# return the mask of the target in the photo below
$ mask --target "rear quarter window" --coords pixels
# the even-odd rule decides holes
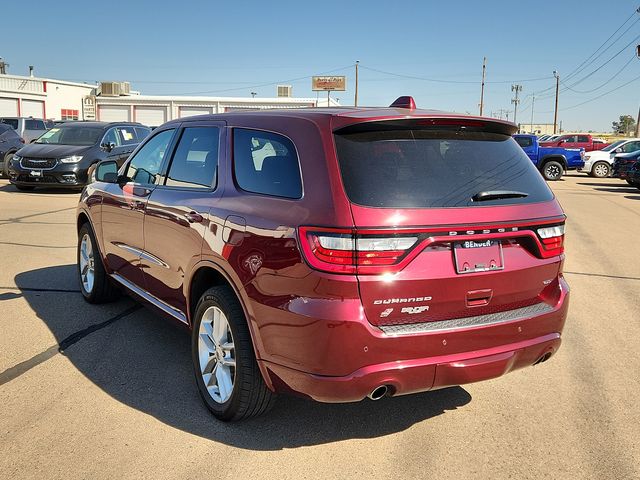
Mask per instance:
[[[335,141],[342,178],[346,193],[352,202],[363,206],[395,208],[444,208],[520,204],[550,201],[553,195],[540,174],[516,141],[507,134],[424,128],[406,128],[392,130],[360,131],[353,133],[336,133]],[[525,197],[474,201],[473,197],[480,192],[503,190],[526,193]]]
[[[297,199],[302,197],[302,185],[299,162],[296,150],[291,140],[281,135],[264,131],[235,128],[233,132],[234,172],[235,180],[239,188],[248,192],[287,198]]]
[[[515,141],[523,148],[529,147],[533,145],[533,141],[532,138],[528,137],[514,137]]]
[[[46,130],[46,128],[44,122],[39,120],[25,120],[25,129],[28,130]]]

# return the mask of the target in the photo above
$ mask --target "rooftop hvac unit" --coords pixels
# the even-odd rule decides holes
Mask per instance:
[[[292,86],[290,85],[278,85],[277,88],[277,96],[280,97],[292,97]]]
[[[120,95],[130,95],[130,90],[131,92],[130,86],[130,82],[120,82]]]
[[[122,82],[100,82],[100,88],[101,96],[121,96],[121,90]]]

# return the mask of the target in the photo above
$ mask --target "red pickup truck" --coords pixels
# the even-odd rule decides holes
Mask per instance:
[[[568,134],[560,137],[551,142],[541,142],[539,146],[546,147],[579,148],[583,148],[587,152],[589,151],[600,150],[608,145],[607,143],[602,140],[593,138],[592,135],[586,134]]]

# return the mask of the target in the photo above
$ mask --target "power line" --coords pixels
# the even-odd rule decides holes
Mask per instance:
[[[592,62],[587,63],[614,35],[635,15],[636,11],[634,11],[616,31],[609,37],[605,41],[596,51],[581,64],[571,73],[567,75],[567,80],[574,76],[588,66],[597,60],[601,56],[627,33],[640,19],[639,18],[634,22],[616,39],[606,48],[595,57],[590,61]]]
[[[360,63],[360,68],[361,68],[379,73],[397,77],[418,80],[437,83],[460,84],[477,84],[477,81],[448,80],[431,78],[414,75],[403,74],[385,71],[370,67],[364,66]],[[543,77],[524,79],[497,81],[487,81],[484,83],[501,84],[506,84],[520,82],[532,82],[551,79],[552,77]]]
[[[640,80],[640,75],[623,84],[599,95],[590,99],[575,105],[560,109],[562,111],[571,109],[576,108],[583,105],[599,99],[607,95],[627,86],[636,81]],[[545,111],[539,113],[553,113],[553,111]]]
[[[347,69],[351,69],[353,65],[346,66],[327,71],[295,78],[253,85],[226,89],[183,93],[177,93],[174,95],[196,95],[216,93],[222,93],[249,89],[253,89],[286,83],[290,83],[307,79],[319,74],[322,75],[346,70]]]
[[[561,84],[567,89],[573,92],[582,94],[587,93],[591,93],[605,86],[615,79],[622,71],[636,59],[634,54],[629,60],[628,62],[624,64],[622,68],[621,68],[611,77],[606,81],[597,87],[590,90],[575,90],[570,86],[561,81]]]

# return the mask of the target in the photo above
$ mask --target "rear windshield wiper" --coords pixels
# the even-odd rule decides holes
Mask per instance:
[[[491,191],[482,191],[477,193],[471,197],[472,201],[478,202],[498,199],[515,198],[523,198],[528,196],[528,193],[516,191],[498,190],[493,190]]]

